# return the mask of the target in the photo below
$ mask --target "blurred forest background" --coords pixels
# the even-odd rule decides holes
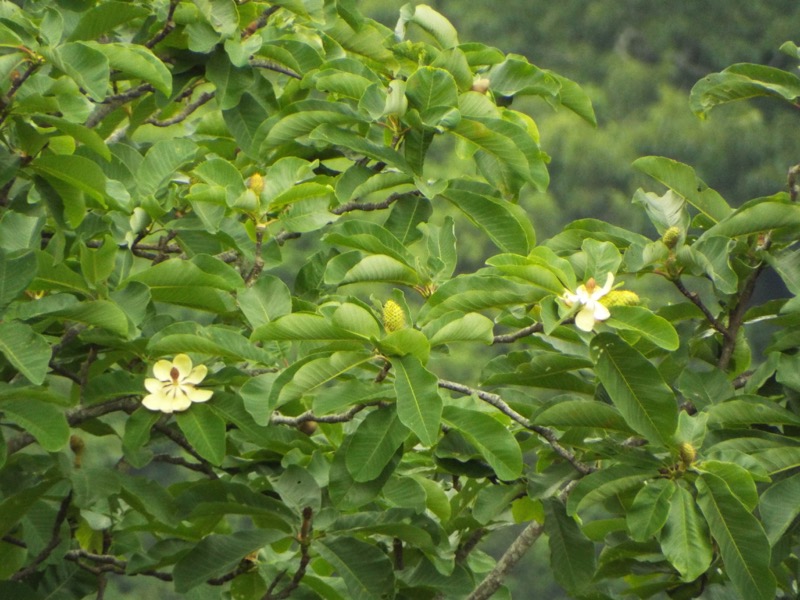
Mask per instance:
[[[550,189],[544,194],[530,193],[521,200],[532,213],[538,238],[544,241],[574,219],[594,217],[657,237],[641,208],[630,201],[638,187],[661,193],[659,185],[630,167],[635,158],[651,154],[669,157],[693,166],[699,176],[734,206],[785,189],[788,168],[800,161],[800,139],[796,110],[778,102],[751,101],[719,107],[707,120],[700,120],[689,108],[689,91],[700,78],[738,62],[752,62],[791,70],[798,66],[778,49],[784,41],[800,42],[800,2],[789,0],[759,2],[752,0],[593,0],[469,0],[428,0],[424,2],[443,14],[455,25],[461,42],[478,41],[527,57],[530,62],[575,80],[592,97],[599,125],[595,129],[566,110],[557,112],[541,101],[514,107],[533,115],[541,131],[543,149],[552,157]],[[513,598],[567,599],[551,578],[546,565],[547,544],[541,540],[507,583]],[[363,13],[393,28],[400,9],[408,0],[357,0]],[[458,251],[477,267],[494,250],[477,243],[465,243],[472,232],[461,226]],[[490,539],[482,549],[499,556],[513,536],[505,531]],[[712,586],[703,597],[712,600],[723,600]],[[770,296],[779,290],[762,289],[759,293]],[[659,298],[657,289],[645,295]]]

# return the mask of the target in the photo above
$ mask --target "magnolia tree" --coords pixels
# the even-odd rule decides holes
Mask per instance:
[[[533,118],[509,107],[520,96],[534,96],[594,123],[591,102],[574,82],[487,45],[461,42],[449,21],[426,5],[403,7],[394,31],[366,18],[348,0],[156,0],[144,4],[110,0],[0,1],[0,433],[0,597],[26,599],[103,597],[108,585],[195,598],[275,599],[508,598],[507,575],[537,540],[548,545],[552,575],[571,597],[590,598],[714,595],[764,600],[798,594],[797,525],[800,493],[799,312],[800,277],[796,170],[790,171],[789,190],[733,208],[686,165],[661,157],[644,157],[634,164],[666,193],[636,192],[633,209],[646,211],[656,231],[650,237],[598,220],[580,219],[549,240],[536,241],[535,218],[518,202],[548,185],[547,161]],[[697,84],[690,103],[702,115],[719,103],[763,94],[796,103],[800,79],[772,68],[738,64]],[[753,303],[755,284],[768,271],[786,283],[767,302]],[[509,545],[497,561],[483,550],[483,537],[507,527]],[[491,249],[479,262],[459,260],[457,239]]]

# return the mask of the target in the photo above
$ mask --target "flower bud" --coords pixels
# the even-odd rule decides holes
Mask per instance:
[[[486,78],[479,78],[474,81],[471,87],[471,91],[474,91],[482,94],[487,92],[490,86],[490,80]]]
[[[249,179],[248,183],[248,187],[258,198],[263,190],[264,186],[263,177],[258,173],[254,173]]]
[[[392,299],[386,301],[383,308],[383,322],[385,330],[390,333],[402,329],[406,326],[405,314],[401,306]]]
[[[680,458],[682,462],[685,466],[689,466],[695,462],[696,456],[696,451],[692,444],[684,442],[680,444],[679,450]]]
[[[640,302],[640,298],[635,292],[627,290],[612,290],[598,301],[606,307],[623,306],[637,306]]]
[[[389,87],[383,115],[388,116],[402,117],[406,113],[408,106],[408,100],[405,94],[406,82],[402,80],[394,80],[389,83]]]
[[[670,249],[674,249],[678,243],[681,233],[681,229],[675,226],[672,226],[666,230],[662,236],[661,241]]]

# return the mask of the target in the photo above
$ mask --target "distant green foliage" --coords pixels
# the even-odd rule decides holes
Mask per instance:
[[[790,168],[789,190],[732,205],[688,164],[651,148],[632,167],[662,192],[636,191],[632,205],[648,232],[609,222],[581,192],[570,200],[582,218],[549,232],[528,204],[545,195],[562,153],[591,156],[585,182],[619,193],[619,172],[634,144],[574,145],[574,137],[548,146],[525,100],[543,100],[557,109],[552,131],[595,126],[597,119],[588,95],[571,79],[481,42],[468,42],[443,14],[426,5],[401,7],[394,30],[364,16],[347,0],[92,2],[0,3],[0,598],[101,598],[110,593],[201,598],[439,599],[508,597],[507,574],[544,534],[552,578],[571,597],[793,597],[797,590],[798,445],[799,167]],[[703,117],[719,105],[758,96],[795,106],[800,79],[780,69],[740,63],[698,81],[688,102]],[[786,296],[757,304],[756,284],[769,269],[784,282]],[[514,532],[499,561],[487,554],[481,541],[492,532]],[[672,91],[654,94],[641,71],[638,89],[678,103]],[[638,279],[659,292],[655,298],[637,296]]]

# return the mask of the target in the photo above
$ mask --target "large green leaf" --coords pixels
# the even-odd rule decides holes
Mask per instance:
[[[556,580],[570,595],[578,595],[588,587],[591,582],[595,569],[595,554],[594,545],[581,531],[574,518],[566,514],[564,505],[560,502],[551,498],[544,503],[545,517],[545,530],[547,534],[550,552],[550,565]]]
[[[139,193],[143,196],[154,194],[167,182],[174,177],[178,169],[194,158],[197,151],[197,146],[192,140],[184,138],[158,141],[150,148],[135,173]]]
[[[176,422],[188,441],[201,457],[218,466],[225,457],[225,421],[218,416],[210,407],[204,404],[193,404],[189,409],[176,415]]]
[[[445,70],[432,67],[423,67],[416,70],[408,79],[406,83],[406,93],[410,106],[417,109],[424,116],[425,112],[433,108],[442,107],[452,107],[458,105],[458,89],[454,77]]]
[[[759,513],[771,547],[775,545],[781,537],[788,529],[800,512],[800,504],[796,500],[800,495],[800,474],[794,474],[788,478],[778,481],[764,491],[759,501]]]
[[[611,308],[611,316],[605,323],[619,330],[634,331],[647,340],[668,351],[678,350],[680,340],[675,328],[665,319],[656,315],[647,308],[634,306],[617,306]]]
[[[382,254],[369,255],[362,258],[360,253],[354,251],[337,256],[328,263],[325,275],[325,283],[341,286],[355,283],[372,282],[383,282],[414,286],[420,283],[420,278],[415,269],[412,268],[392,257]]]
[[[41,335],[35,332],[29,325],[15,321],[0,322],[0,351],[12,365],[16,369],[34,384],[38,385],[42,384],[48,371],[48,367],[51,356],[51,349],[46,339]]]
[[[18,491],[14,494],[4,498],[0,506],[0,535],[5,536],[26,515],[42,496],[50,490],[58,480],[54,479],[46,479],[34,485]]]
[[[448,187],[441,195],[464,213],[473,223],[484,231],[498,248],[505,252],[527,255],[536,243],[536,237],[529,214],[519,206],[508,202],[497,196],[491,186],[471,181],[452,181]]]
[[[493,331],[494,323],[488,318],[478,313],[470,313],[463,315],[455,311],[427,324],[424,331],[430,338],[430,345],[434,346],[459,342],[477,342],[487,344],[493,343]]]
[[[710,543],[707,524],[700,513],[693,496],[685,487],[669,482],[675,490],[669,501],[669,512],[660,537],[661,548],[664,555],[678,571],[683,581],[693,581],[708,569],[713,558],[713,551]]]
[[[800,227],[800,205],[791,202],[782,194],[777,196],[758,199],[749,202],[724,219],[719,222],[705,232],[700,239],[705,240],[716,236],[733,237],[768,231],[774,229]]]
[[[5,414],[5,418],[26,430],[34,436],[44,450],[50,452],[57,452],[63,449],[69,441],[70,433],[68,422],[62,409],[50,403],[33,398],[20,398],[0,402],[0,408]]]
[[[257,135],[264,135],[260,148],[260,154],[264,156],[277,146],[294,141],[309,133],[319,126],[324,124],[340,126],[357,123],[362,119],[346,105],[342,103],[335,103],[316,100],[304,100],[293,104],[279,115],[271,118],[260,127]]]
[[[272,529],[256,529],[252,530],[238,531],[228,535],[214,534],[207,536],[179,560],[173,571],[176,592],[183,594],[212,578],[225,574],[234,568],[244,556],[284,537],[285,533]]]
[[[519,478],[522,472],[522,454],[519,444],[510,431],[501,423],[489,414],[479,411],[452,406],[445,406],[443,413],[443,419],[449,426],[453,427],[475,447],[496,473],[499,479],[510,481]]]
[[[41,121],[72,137],[85,145],[107,161],[111,161],[111,152],[102,137],[95,131],[80,124],[69,121],[63,118],[50,115],[37,115],[37,120]]]
[[[19,252],[10,252],[0,249],[0,311],[4,310],[9,303],[18,297],[21,292],[26,289],[36,275],[37,269],[36,255],[30,250]]]
[[[100,36],[129,21],[149,15],[149,11],[146,7],[113,0],[95,6],[81,14],[81,18],[69,35],[68,41],[85,40],[95,39]]]
[[[237,294],[237,301],[242,312],[253,329],[270,322],[291,312],[291,294],[287,286],[277,277],[262,274],[253,286]]]
[[[630,433],[631,429],[619,413],[614,407],[602,402],[589,400],[565,399],[553,403],[535,415],[533,422],[538,425],[550,426],[562,429],[570,427],[586,427],[608,429]]]
[[[592,357],[595,362],[597,376],[623,417],[630,426],[654,444],[669,445],[677,426],[678,418],[677,405],[674,394],[664,381],[655,366],[641,354],[617,336],[609,333],[601,333],[592,340],[591,347]]]
[[[232,291],[236,286],[227,278],[218,274],[211,273],[199,266],[196,262],[177,259],[171,259],[155,265],[133,275],[123,282],[136,281],[147,284],[154,300],[171,304],[175,304],[219,313],[231,310],[233,303],[231,298],[226,292]]]
[[[670,500],[675,491],[676,487],[673,482],[665,479],[658,479],[642,487],[637,494],[626,515],[626,522],[632,539],[641,542],[646,541],[660,531],[667,521],[670,508]]]
[[[725,566],[725,571],[741,598],[771,600],[775,598],[776,580],[770,569],[770,549],[769,542],[760,522],[743,506],[723,480],[715,475],[703,473],[696,482],[698,493],[697,502],[709,525],[711,534],[717,543]]]
[[[664,184],[714,222],[719,222],[731,213],[731,209],[723,198],[714,190],[706,185],[695,173],[694,169],[682,163],[662,157],[648,156],[635,160],[633,166]]]
[[[115,303],[105,300],[87,301],[52,313],[68,320],[72,320],[89,325],[102,328],[110,332],[123,337],[128,336],[128,319],[125,313]]]
[[[442,284],[421,309],[418,318],[419,323],[424,323],[453,311],[467,313],[480,311],[486,309],[524,304],[543,297],[544,293],[537,297],[536,292],[528,285],[523,285],[510,281],[508,277],[494,276],[488,276],[484,274],[471,274],[458,276]]]
[[[316,391],[331,383],[345,373],[373,360],[373,356],[365,352],[335,352],[331,356],[314,359],[304,364],[295,372],[291,381],[281,389],[277,398],[276,407]]]
[[[621,464],[617,464],[594,472],[582,478],[569,494],[567,505],[567,514],[572,515],[584,510],[599,505],[608,498],[630,489],[642,486],[646,480],[654,477],[654,472]]]
[[[377,410],[370,413],[354,432],[346,458],[347,467],[356,482],[366,482],[377,478],[393,458],[397,450],[406,438],[408,434],[408,430],[399,419],[396,411],[389,408]]]
[[[86,193],[99,203],[105,206],[106,186],[106,177],[101,168],[94,162],[82,156],[76,155],[41,155],[31,163],[31,167],[37,172],[46,178],[50,178],[67,184],[71,187]]]
[[[690,92],[690,109],[703,118],[716,106],[729,102],[763,96],[774,97],[791,102],[800,96],[800,78],[793,74],[784,70],[768,66],[742,63],[732,65],[721,72],[709,75],[697,82]]]
[[[256,328],[251,337],[252,341],[278,340],[288,341],[311,340],[352,340],[365,339],[360,335],[337,326],[333,321],[322,316],[310,313],[291,313]]]
[[[395,33],[398,39],[404,39],[409,24],[417,25],[432,36],[442,48],[450,48],[458,45],[458,38],[456,29],[444,16],[426,4],[414,5],[409,3],[401,8],[400,16],[395,29]]]
[[[337,244],[364,251],[373,254],[381,254],[389,256],[411,268],[414,264],[414,258],[401,241],[379,225],[365,221],[355,220],[349,220],[337,224],[330,233],[326,234],[324,240],[328,243]]]
[[[340,510],[347,511],[358,509],[371,502],[377,497],[399,463],[403,452],[399,449],[378,477],[370,481],[364,482],[355,482],[346,465],[346,457],[349,451],[352,436],[348,436],[337,450],[330,468],[328,493],[333,504]]]
[[[100,51],[83,42],[76,41],[67,43],[52,49],[43,49],[43,53],[57,68],[71,77],[81,88],[85,89],[91,98],[98,102],[104,100],[108,92],[110,73],[110,66],[107,57]]]
[[[158,57],[149,49],[140,45],[116,42],[110,43],[84,42],[85,45],[105,55],[111,68],[133,79],[140,79],[149,83],[166,97],[170,96],[172,89],[172,77],[170,71]]]
[[[388,557],[377,547],[353,537],[323,538],[315,547],[320,554],[343,579],[352,600],[383,600],[387,589],[393,589],[394,576],[392,564]]]
[[[395,375],[395,381],[394,385],[397,398],[397,413],[400,421],[414,433],[424,445],[429,446],[433,445],[439,437],[439,431],[442,412],[442,400],[438,392],[438,378],[424,367],[414,355],[408,355],[392,359],[392,364]]]

